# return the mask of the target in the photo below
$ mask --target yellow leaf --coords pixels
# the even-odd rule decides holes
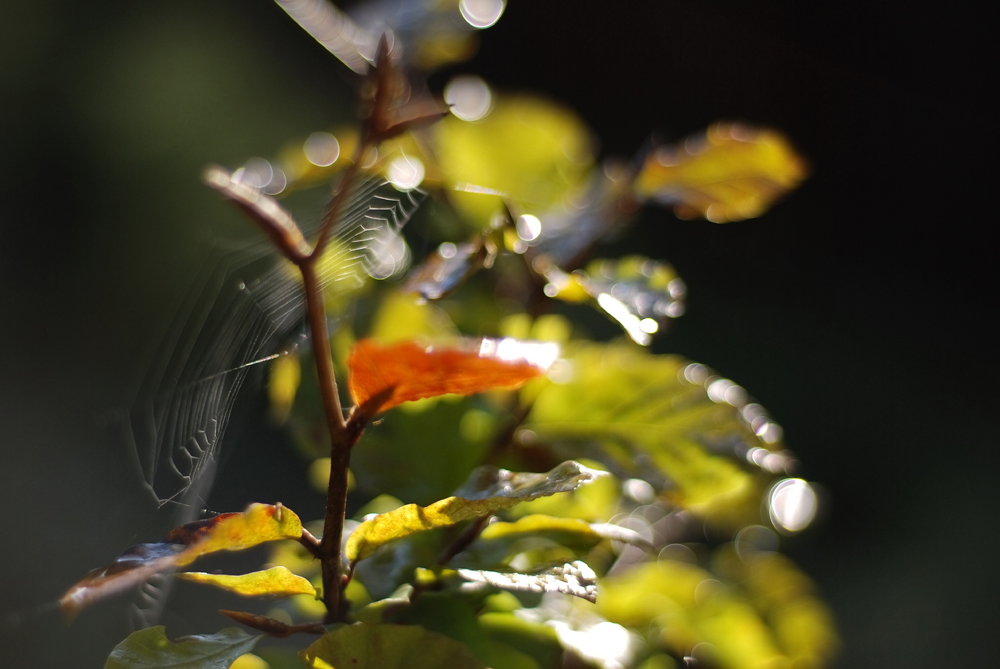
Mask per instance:
[[[299,356],[293,352],[276,359],[271,367],[268,391],[271,413],[276,422],[281,424],[286,421],[292,407],[301,378],[301,366]]]
[[[152,575],[187,565],[202,555],[222,550],[236,551],[279,539],[298,539],[302,533],[301,521],[293,512],[281,505],[252,504],[242,513],[230,513],[180,526],[171,531],[162,542],[132,546],[121,555],[116,562],[105,568],[95,570],[68,590],[60,600],[60,607],[66,615],[72,616],[91,603],[138,586]]]
[[[294,574],[285,567],[280,566],[265,570],[241,575],[226,575],[197,572],[189,572],[177,574],[178,578],[216,586],[243,596],[260,596],[265,595],[279,597],[304,594],[316,595],[315,589],[307,579]]]
[[[227,514],[208,520],[212,521],[209,529],[202,539],[194,543],[178,555],[176,565],[181,566],[189,564],[202,555],[223,550],[233,551],[246,549],[262,543],[283,539],[298,539],[302,534],[301,521],[295,513],[280,505],[255,504],[250,505],[243,513]]]
[[[740,123],[716,123],[702,135],[691,137],[674,147],[662,147],[648,157],[635,181],[636,194],[673,205],[678,217],[686,219],[703,217],[717,224],[760,216],[779,198],[796,187],[807,176],[805,162],[782,135],[772,130],[756,129]]]
[[[377,548],[391,541],[436,528],[449,526],[541,497],[570,491],[598,477],[601,473],[569,460],[546,474],[515,473],[493,468],[479,468],[459,491],[464,497],[452,496],[422,508],[412,503],[364,522],[352,533],[345,547],[345,557],[354,563],[373,554]]]
[[[467,122],[453,116],[444,119],[432,129],[437,145],[437,153],[445,179],[450,185],[471,184],[500,192],[524,211],[544,211],[560,204],[566,195],[582,185],[593,163],[593,144],[589,130],[575,114],[546,100],[528,97],[500,96],[492,112],[477,122]],[[453,192],[449,198],[470,223],[485,229],[490,225],[491,215],[502,205],[500,198],[467,192]]]

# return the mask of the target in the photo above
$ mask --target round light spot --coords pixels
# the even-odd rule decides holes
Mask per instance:
[[[787,533],[793,533],[800,532],[808,526],[815,516],[818,505],[817,495],[808,482],[802,479],[793,478],[780,481],[773,486],[768,497],[769,514],[772,522],[777,530]]]
[[[526,214],[518,217],[516,224],[516,230],[521,240],[528,242],[537,239],[541,231],[541,224],[538,218],[530,214]]]
[[[463,17],[472,27],[480,29],[488,28],[497,22],[505,9],[505,0],[461,0],[459,7]]]
[[[453,77],[444,90],[444,101],[450,105],[450,111],[459,118],[466,121],[476,121],[486,116],[492,108],[493,102],[493,96],[487,84],[480,77],[467,75]]]
[[[405,191],[411,190],[417,188],[422,182],[425,175],[425,169],[423,164],[418,158],[402,155],[392,160],[387,169],[387,178],[393,186],[400,190]]]
[[[332,134],[325,132],[313,132],[306,141],[303,147],[304,154],[309,162],[320,167],[326,167],[331,165],[336,162],[340,154],[340,148],[339,143],[336,138]]]

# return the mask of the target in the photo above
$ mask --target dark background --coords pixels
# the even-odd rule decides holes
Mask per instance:
[[[996,522],[998,358],[995,352],[994,192],[986,162],[996,154],[996,120],[986,104],[991,39],[985,12],[960,5],[778,2],[514,2],[496,26],[484,32],[478,57],[431,80],[439,87],[452,72],[476,72],[501,89],[538,91],[574,108],[601,139],[602,155],[631,155],[653,131],[676,140],[719,119],[742,119],[782,129],[811,162],[812,177],[762,219],[724,226],[678,221],[666,211],[649,209],[618,250],[637,250],[673,262],[690,287],[689,311],[658,347],[707,363],[750,390],[785,427],[786,438],[830,503],[818,526],[787,545],[833,607],[844,643],[838,667],[988,666],[997,625]],[[0,613],[20,612],[20,624],[0,630],[0,665],[7,667],[101,666],[109,649],[127,634],[123,599],[102,603],[67,627],[52,610],[40,610],[92,567],[107,563],[129,544],[158,538],[158,521],[119,440],[108,437],[116,408],[128,406],[148,356],[173,315],[207,235],[236,234],[244,225],[197,181],[204,163],[239,164],[252,155],[273,156],[286,141],[351,118],[350,79],[342,68],[269,2],[75,3],[53,1],[5,6],[0,35],[0,315],[0,496],[5,512]],[[268,462],[275,481],[261,480],[251,498],[319,506],[319,498],[287,487],[293,465]],[[201,632],[224,626],[213,618]],[[258,457],[281,458],[259,447]]]

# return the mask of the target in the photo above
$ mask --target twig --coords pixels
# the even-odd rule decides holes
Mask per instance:
[[[269,617],[238,611],[220,609],[219,612],[228,617],[247,626],[257,629],[273,637],[283,638],[295,633],[325,634],[326,628],[320,623],[311,623],[289,624]]]
[[[307,530],[303,527],[302,534],[298,540],[314,558],[322,559],[322,553],[320,547],[320,541]]]
[[[436,563],[439,566],[444,566],[459,553],[469,546],[479,535],[486,526],[493,514],[488,514],[477,519],[468,526],[445,550],[438,559]]]

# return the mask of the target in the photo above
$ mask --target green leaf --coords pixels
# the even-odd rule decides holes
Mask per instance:
[[[569,366],[560,383],[551,383],[538,391],[524,426],[536,439],[554,446],[572,446],[576,450],[582,445],[599,444],[613,468],[655,483],[671,501],[703,514],[743,514],[739,522],[759,522],[757,500],[762,486],[753,472],[775,474],[788,467],[792,456],[781,450],[780,429],[759,405],[751,402],[743,389],[702,366],[675,356],[652,355],[632,345],[618,343],[607,345],[581,344],[566,352]]]
[[[401,623],[416,624],[460,642],[471,651],[481,662],[494,669],[541,669],[534,656],[530,654],[519,648],[483,624],[483,618],[479,614],[484,604],[484,597],[479,593],[444,591],[440,592],[426,592],[409,607],[399,610],[395,621]],[[545,666],[562,666],[558,663]]]
[[[714,647],[714,664],[739,669],[764,666],[825,666],[836,649],[837,639],[830,613],[814,595],[811,582],[786,558],[769,551],[741,550],[739,556],[732,544],[726,544],[714,555],[712,572],[694,564],[667,559],[639,565],[602,579],[598,611],[609,620],[635,628],[650,630],[666,648],[676,654],[683,654],[698,643],[706,642]]]
[[[240,656],[250,651],[263,635],[250,635],[238,628],[226,628],[215,634],[183,637],[175,643],[166,638],[164,626],[160,625],[135,632],[115,647],[108,659],[104,669],[227,669]]]
[[[612,540],[652,550],[652,545],[637,532],[621,526],[603,523],[591,524],[577,518],[563,518],[537,514],[521,517],[516,522],[497,522],[485,527],[476,541],[487,541],[501,539],[511,540],[529,536],[544,535],[562,543],[576,544],[582,542],[586,545],[592,545],[604,539]]]
[[[278,566],[270,569],[239,575],[228,575],[197,572],[189,572],[177,574],[179,578],[215,586],[245,596],[266,596],[281,597],[304,594],[315,595],[316,591],[308,580],[293,573],[283,566]]]
[[[467,483],[460,488],[456,495],[423,507],[411,504],[378,516],[361,524],[350,537],[345,548],[345,557],[354,563],[373,554],[377,548],[391,541],[436,528],[449,526],[544,496],[570,491],[596,478],[602,473],[570,461],[561,464],[546,474],[511,472],[493,467],[481,467],[474,472]]]
[[[308,667],[315,669],[438,669],[445,666],[451,669],[485,669],[485,665],[481,662],[462,644],[445,636],[417,626],[401,625],[378,625],[359,623],[338,629],[325,635],[302,653]]]

